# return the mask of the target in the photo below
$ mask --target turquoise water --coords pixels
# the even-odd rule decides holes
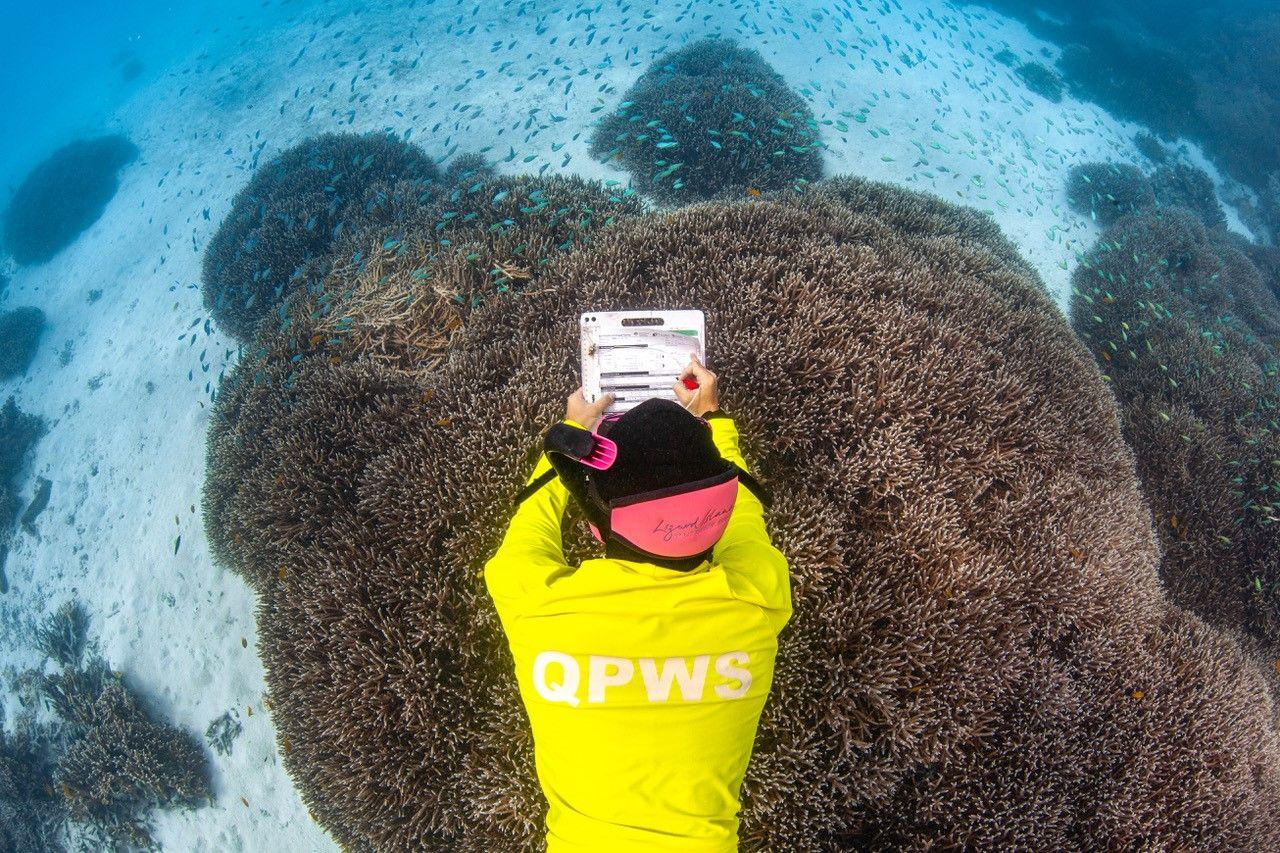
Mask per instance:
[[[264,582],[287,574],[262,543],[286,526],[270,513],[235,515],[213,497],[221,398],[259,357],[302,363],[320,345],[349,356],[350,323],[296,307],[317,281],[361,282],[389,302],[376,276],[360,279],[374,259],[420,283],[395,260],[425,244],[440,254],[474,196],[536,217],[556,190],[511,182],[582,178],[600,194],[582,231],[700,203],[762,203],[843,176],[873,179],[971,208],[998,227],[1117,397],[1117,420],[1133,450],[1170,600],[1232,637],[1273,678],[1279,578],[1272,525],[1280,506],[1274,474],[1276,342],[1280,340],[1280,60],[1280,13],[1266,3],[955,3],[912,0],[817,2],[369,2],[286,0],[32,4],[0,0],[0,404],[0,530],[0,673],[6,765],[0,762],[0,851],[153,846],[168,850],[321,850],[362,844],[315,787],[271,701],[273,669],[259,654]],[[127,691],[130,720],[171,745],[169,785],[101,803],[89,792],[99,767],[69,769],[69,751],[99,729],[58,700],[57,673],[94,697]],[[481,272],[500,294],[532,286],[542,267],[520,249]],[[1157,245],[1166,214],[1191,233],[1181,254]],[[248,489],[270,489],[269,459],[235,470]],[[271,336],[325,317],[308,347]],[[364,357],[400,364],[403,337]],[[546,253],[580,251],[576,239],[557,232]],[[447,357],[434,344],[411,352],[426,363]],[[506,212],[490,224],[490,234],[513,226]],[[462,320],[434,330],[445,341]],[[379,327],[404,331],[401,314]]]

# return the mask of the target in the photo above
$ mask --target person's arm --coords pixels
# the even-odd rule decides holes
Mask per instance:
[[[558,578],[574,570],[564,560],[562,547],[561,518],[568,499],[568,492],[558,478],[553,478],[520,504],[497,551],[485,566],[484,577],[489,593],[498,605],[508,612],[518,611],[523,604],[547,588]],[[532,482],[552,467],[545,452],[540,455],[528,482]],[[581,426],[567,417],[564,422],[574,426]]]
[[[752,601],[767,610],[776,631],[780,631],[790,618],[792,609],[790,587],[789,565],[784,555],[771,543],[764,519],[764,506],[749,488],[739,482],[735,505],[723,535],[714,548],[712,559],[730,574],[730,584],[742,599]],[[712,430],[713,439],[723,458],[749,471],[738,446],[738,432],[732,419],[721,411],[712,411],[704,415]]]
[[[568,492],[557,477],[544,484],[518,506],[496,553],[486,564],[484,571],[486,586],[502,616],[517,615],[542,594],[558,579],[575,570],[564,560],[561,531],[561,518],[568,499]],[[589,430],[613,401],[613,394],[607,394],[595,403],[587,403],[580,388],[568,400],[564,424]],[[552,467],[545,451],[540,457],[528,481],[532,483]]]

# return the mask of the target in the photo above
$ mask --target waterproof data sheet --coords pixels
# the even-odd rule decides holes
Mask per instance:
[[[591,403],[605,393],[614,393],[615,399],[608,412],[623,412],[654,396],[676,400],[673,386],[695,353],[705,364],[705,328],[703,311],[698,310],[587,312],[581,315],[581,346],[583,391],[587,400]]]

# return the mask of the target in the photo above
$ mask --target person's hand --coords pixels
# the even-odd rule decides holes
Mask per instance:
[[[614,394],[606,393],[594,403],[588,403],[585,399],[583,390],[580,386],[568,399],[565,417],[590,430],[594,428],[595,424],[614,400]]]
[[[678,379],[674,384],[673,389],[680,403],[694,415],[702,416],[719,408],[718,389],[718,377],[702,365],[695,354]],[[685,378],[692,378],[697,384],[696,389],[689,389],[684,383]]]

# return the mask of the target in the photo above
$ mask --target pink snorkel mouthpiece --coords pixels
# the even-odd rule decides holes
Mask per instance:
[[[609,439],[599,435],[593,435],[594,445],[590,453],[586,456],[578,460],[582,464],[600,470],[605,470],[611,467],[617,458],[617,444]]]
[[[582,428],[565,423],[554,425],[547,433],[544,439],[544,447],[549,451],[559,453],[584,465],[599,470],[609,469],[617,458],[617,444],[609,439]]]

